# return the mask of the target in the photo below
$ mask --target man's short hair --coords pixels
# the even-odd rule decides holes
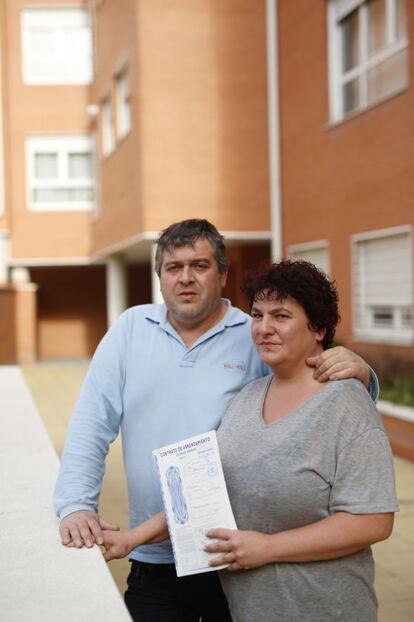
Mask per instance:
[[[164,251],[172,252],[176,247],[189,246],[194,247],[195,243],[200,239],[205,239],[209,241],[212,247],[217,264],[219,273],[223,273],[227,270],[229,263],[226,254],[224,242],[224,238],[210,222],[204,219],[188,219],[172,224],[162,231],[158,240],[155,257],[155,267],[156,273],[160,276],[163,259]]]

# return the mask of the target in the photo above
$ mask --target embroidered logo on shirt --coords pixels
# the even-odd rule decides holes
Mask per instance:
[[[223,365],[226,370],[238,372],[245,372],[247,368],[247,367],[246,363],[237,361],[232,361],[234,362],[225,362]]]

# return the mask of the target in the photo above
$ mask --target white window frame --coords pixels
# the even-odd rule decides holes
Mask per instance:
[[[407,328],[402,326],[401,319],[402,314],[397,305],[393,308],[394,316],[393,327],[381,327],[377,326],[369,327],[362,327],[358,325],[360,314],[361,316],[360,300],[364,300],[364,284],[362,281],[357,284],[354,269],[358,256],[358,244],[365,241],[374,240],[405,234],[410,235],[410,263],[412,276],[414,279],[413,250],[413,228],[410,224],[401,226],[355,234],[351,236],[351,288],[353,301],[352,308],[353,341],[391,345],[410,346],[414,344],[414,286],[412,295],[411,308],[411,327]],[[357,290],[358,285],[358,301],[354,295]],[[383,305],[376,305],[379,307]]]
[[[90,84],[93,78],[93,57],[92,34],[89,8],[82,6],[34,6],[21,9],[21,20],[22,62],[22,69],[23,83],[31,85]],[[31,32],[34,27],[41,27],[52,32],[55,47],[48,54],[38,54],[39,62],[46,62],[49,68],[53,61],[56,66],[55,74],[43,73],[33,73],[32,64],[33,59],[36,55],[30,44]],[[84,56],[79,56],[79,58],[69,57],[65,48],[65,27],[73,26],[83,28],[85,23],[89,33],[89,47]],[[59,68],[65,60],[73,71],[66,75]]]
[[[389,58],[402,51],[408,47],[408,38],[397,39],[396,26],[396,9],[395,0],[386,0],[386,26],[387,46],[368,59],[368,17],[366,0],[329,0],[327,13],[328,25],[329,88],[330,119],[332,123],[338,122],[385,100],[406,89],[409,81],[407,68],[407,84],[395,90],[372,102],[368,102],[367,74],[369,70]],[[359,46],[360,64],[343,74],[342,70],[341,33],[340,21],[356,9],[359,11],[360,37]],[[343,111],[343,85],[359,77],[360,90],[360,103],[358,108],[348,112]]]
[[[109,156],[115,149],[116,145],[116,140],[114,120],[114,113],[111,92],[109,92],[102,98],[101,113],[101,128],[102,150],[103,157]]]
[[[28,210],[36,212],[89,211],[95,209],[96,195],[95,160],[94,137],[89,134],[77,133],[79,134],[51,134],[47,135],[31,134],[26,139],[26,187],[27,191],[26,202]],[[65,188],[90,189],[94,198],[90,201],[85,200],[73,201],[49,201],[41,202],[32,200],[32,190],[37,189],[51,189]],[[92,178],[73,179],[69,177],[69,159],[67,155],[72,152],[79,153],[92,153]],[[39,180],[35,174],[35,155],[41,153],[58,153],[58,178]]]
[[[330,261],[330,244],[328,240],[324,239],[304,243],[292,244],[287,247],[287,254],[290,259],[295,259],[295,253],[298,253],[316,250],[327,250],[327,264],[328,270],[327,274],[329,277],[331,268]]]
[[[128,68],[124,67],[116,76],[116,102],[117,124],[117,135],[119,139],[124,138],[131,130],[132,121],[131,114],[130,82]]]

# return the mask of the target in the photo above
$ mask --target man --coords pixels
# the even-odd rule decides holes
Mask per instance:
[[[250,317],[221,298],[221,292],[226,282],[228,265],[222,236],[207,220],[186,220],[172,225],[163,232],[158,243],[155,263],[165,304],[134,307],[123,313],[101,342],[93,358],[71,421],[55,495],[55,508],[61,519],[62,543],[79,547],[102,543],[102,529],[117,529],[97,514],[98,501],[108,447],[121,429],[129,499],[129,526],[135,526],[161,510],[162,502],[158,477],[153,465],[152,450],[217,427],[229,401],[246,383],[268,373],[253,348],[250,333]],[[230,616],[216,574],[210,573],[176,578],[170,543],[166,542],[141,547],[131,552],[132,566],[125,599],[132,617],[141,622],[182,621],[225,622]],[[312,363],[320,380],[356,377],[368,385],[369,369],[362,359],[342,347],[325,352]]]

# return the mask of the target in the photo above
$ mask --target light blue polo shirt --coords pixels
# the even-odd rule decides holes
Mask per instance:
[[[252,344],[250,333],[250,317],[226,301],[228,308],[223,319],[203,335],[189,348],[167,320],[166,305],[146,305],[130,308],[122,315],[101,341],[93,358],[71,421],[55,493],[55,507],[60,518],[79,509],[97,510],[105,459],[109,446],[121,430],[129,499],[129,526],[136,526],[163,508],[158,477],[152,457],[152,450],[179,440],[217,428],[231,398],[247,383],[271,372],[260,360]],[[133,551],[130,557],[153,563],[173,563],[172,551],[169,542],[155,545],[147,545]]]

